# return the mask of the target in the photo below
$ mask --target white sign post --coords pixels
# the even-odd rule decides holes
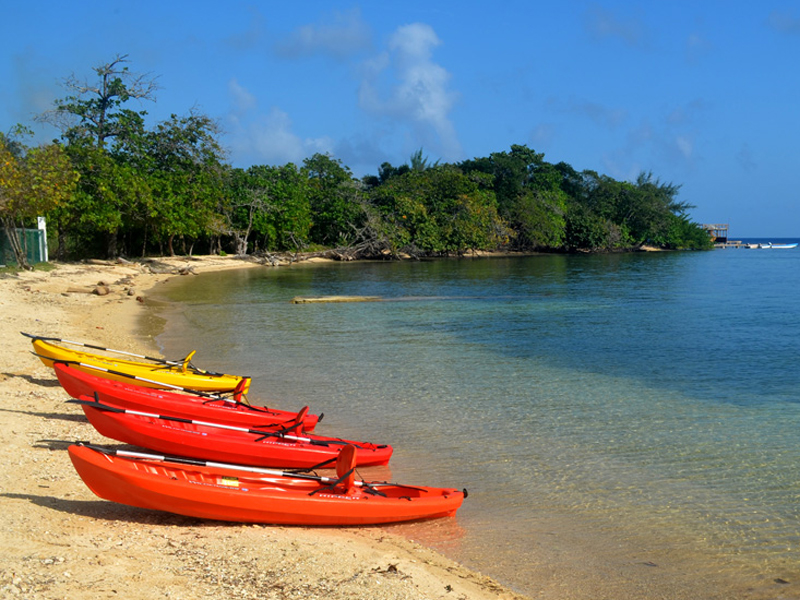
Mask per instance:
[[[41,257],[43,262],[48,262],[48,247],[47,242],[46,221],[45,217],[39,216],[37,219],[38,230],[42,231],[40,243]]]

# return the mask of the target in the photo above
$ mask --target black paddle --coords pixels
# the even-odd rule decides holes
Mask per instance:
[[[32,352],[38,358],[52,361],[54,364],[75,365],[85,368],[94,370],[102,373],[106,373],[146,383],[150,383],[163,388],[186,392],[200,397],[207,398],[211,401],[218,400],[227,400],[225,396],[184,387],[168,383],[114,370],[99,366],[72,360],[62,359],[55,359]],[[236,401],[242,404],[250,406],[247,402]]]
[[[254,434],[258,436],[255,441],[259,442],[267,438],[276,437],[287,440],[305,443],[317,446],[346,445],[350,444],[362,449],[369,449],[357,443],[336,439],[317,440],[288,433],[303,424],[299,423],[274,431],[265,431],[261,429],[255,429],[178,417],[168,416],[122,408],[105,404],[99,401],[97,393],[94,400],[78,399],[71,399],[66,402],[74,403],[110,412],[119,413],[170,421]],[[376,448],[386,448],[384,444]]]
[[[179,361],[173,361],[161,358],[147,356],[124,351],[107,348],[96,345],[59,338],[33,335],[25,332],[19,332],[23,335],[34,340],[53,341],[64,343],[77,346],[99,350],[144,359],[150,361],[172,366],[181,366],[185,363],[186,359]],[[216,373],[206,372],[210,374],[220,375]],[[194,354],[193,351],[187,358]],[[196,370],[200,370],[193,367]]]
[[[207,403],[220,400],[229,401],[229,398],[224,395],[210,393],[144,378],[127,373],[125,373],[77,361],[61,360],[53,360],[54,364],[74,365],[130,379],[137,380],[158,385],[165,388],[184,392],[199,397],[207,399]],[[259,413],[266,413],[270,415],[278,414],[267,407],[255,406],[246,401],[238,400],[235,397],[231,399],[238,404],[245,406],[249,410]],[[320,413],[317,418],[318,423],[322,421],[325,413]],[[261,427],[279,426],[277,424],[265,424]],[[42,356],[34,353],[35,356],[42,358]]]
[[[320,476],[258,467],[215,462],[185,457],[150,454],[109,448],[85,442],[75,442],[75,445],[86,447],[103,454],[128,458],[151,460],[212,468],[230,469],[274,476],[316,481],[327,484],[336,482],[338,478]],[[355,480],[353,485],[368,488],[383,486],[392,486],[423,491],[428,491],[422,487],[386,482],[367,482]],[[466,490],[463,491],[466,499]]]

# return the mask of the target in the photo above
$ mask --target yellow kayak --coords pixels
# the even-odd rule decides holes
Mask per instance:
[[[167,388],[192,390],[202,392],[232,392],[238,396],[247,393],[250,383],[250,377],[216,373],[202,370],[190,364],[194,351],[181,361],[171,361],[143,356],[55,338],[44,338],[22,333],[31,338],[35,353],[47,367],[52,367],[55,362],[66,363],[79,370],[96,375],[100,374],[109,379],[131,383],[131,377],[139,384],[153,388]],[[52,340],[146,359],[147,362],[125,359],[119,359],[74,349],[51,343]]]

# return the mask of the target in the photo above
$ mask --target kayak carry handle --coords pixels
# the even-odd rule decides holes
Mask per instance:
[[[182,372],[185,373],[187,372],[187,369],[192,357],[193,357],[197,350],[193,350],[185,357],[182,363]]]

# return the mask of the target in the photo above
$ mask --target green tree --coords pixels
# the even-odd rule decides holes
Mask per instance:
[[[329,246],[346,246],[353,240],[356,233],[364,224],[366,216],[364,207],[365,196],[362,184],[352,176],[351,171],[331,156],[318,153],[304,161],[303,171],[309,181],[309,197],[311,209],[314,218],[310,233],[311,242]]]
[[[510,152],[493,153],[487,158],[467,161],[461,165],[468,172],[477,171],[491,175],[500,213],[515,233],[514,244],[521,249],[540,248],[560,248],[564,242],[566,222],[565,217],[570,196],[561,188],[563,175],[556,167],[544,161],[544,153],[538,153],[524,145],[512,145]]]
[[[541,160],[541,155],[527,153],[528,159],[535,161],[527,167],[528,177],[522,188],[509,203],[506,214],[511,226],[517,231],[516,244],[523,249],[534,248],[560,248],[564,242],[566,222],[565,218],[569,197],[561,188],[562,174],[552,165]]]
[[[246,254],[250,233],[255,234],[266,250],[299,250],[307,245],[312,220],[309,198],[309,181],[292,162],[280,167],[254,166],[245,171],[236,169],[230,188],[230,196],[225,213],[230,226],[229,230],[235,239],[238,254]]]
[[[17,263],[21,268],[30,269],[25,250],[21,244],[16,230],[49,211],[62,204],[72,196],[78,177],[62,147],[57,144],[48,144],[26,150],[21,144],[7,141],[6,136],[0,134],[0,218]]]
[[[677,214],[672,217],[664,243],[664,247],[675,249],[693,249],[700,250],[713,249],[714,244],[707,231],[703,229],[700,225],[690,220],[688,216],[684,214]]]
[[[38,118],[59,126],[75,170],[81,174],[80,188],[71,200],[54,213],[58,228],[58,256],[63,257],[69,246],[102,250],[109,258],[117,255],[120,230],[139,219],[149,202],[150,186],[140,176],[130,158],[143,145],[145,111],[134,111],[124,107],[131,99],[153,100],[157,85],[151,76],[132,74],[126,65],[128,55],[117,55],[112,61],[94,68],[96,80],[81,80],[73,74],[64,81],[70,95],[56,101],[54,108]]]
[[[421,148],[412,154],[408,166],[409,170],[419,172],[439,166],[439,161],[438,160],[434,163],[430,163],[428,157],[423,155],[423,149]]]
[[[94,67],[96,79],[92,81],[79,79],[74,74],[65,79],[64,85],[72,93],[65,98],[57,100],[53,109],[43,114],[40,119],[51,123],[60,128],[65,139],[71,142],[78,140],[92,139],[97,147],[104,148],[109,138],[127,138],[131,131],[142,131],[144,115],[148,114],[144,111],[133,111],[123,107],[130,99],[153,100],[158,87],[154,78],[144,74],[134,74],[127,68],[128,55],[117,55],[111,62]]]
[[[217,139],[218,128],[215,122],[205,115],[191,114],[185,117],[179,117],[173,114],[168,120],[158,124],[154,130],[146,133],[144,137],[144,146],[132,160],[136,162],[139,172],[145,174],[150,184],[152,199],[146,222],[159,244],[166,244],[169,255],[175,255],[174,242],[176,237],[191,243],[209,232],[210,224],[215,220],[219,197],[223,193],[225,172],[222,149]]]
[[[600,216],[591,211],[584,203],[572,203],[568,210],[566,221],[564,245],[570,250],[606,251],[616,249],[632,247],[633,243],[627,230],[608,219]]]
[[[412,170],[401,176],[394,177],[371,193],[371,201],[390,225],[387,229],[396,248],[413,255],[424,254],[461,253],[473,249],[495,247],[507,232],[504,221],[498,216],[494,192],[487,186],[488,180],[469,176],[452,166],[443,166],[420,171]]]
[[[544,154],[536,152],[524,145],[511,145],[511,152],[501,152],[493,153],[487,158],[479,158],[463,162],[460,166],[464,172],[479,171],[493,176],[493,187],[501,214],[505,215],[510,207],[514,206],[519,196],[524,194],[530,184],[536,169],[544,163]]]
[[[395,167],[388,162],[383,162],[379,168],[377,175],[367,175],[362,178],[362,181],[367,188],[370,189],[377,187],[385,183],[392,178],[402,175],[410,171],[411,167],[407,164],[404,164],[398,167]]]
[[[681,214],[691,206],[675,199],[680,187],[672,184],[665,184],[653,178],[652,173],[640,173],[635,183],[618,181],[606,176],[600,176],[595,179],[586,198],[586,203],[589,209],[601,218],[609,220],[628,232],[632,244],[654,243],[663,244],[676,214]]]
[[[559,189],[553,190],[528,190],[518,195],[507,209],[507,218],[511,226],[516,232],[516,245],[524,249],[533,248],[560,248],[564,242],[566,222],[565,218],[566,210],[566,195]]]
[[[150,199],[150,187],[131,164],[121,161],[105,150],[92,145],[75,142],[65,148],[74,168],[81,176],[75,192],[68,201],[53,209],[48,216],[54,221],[58,236],[57,257],[62,260],[71,254],[84,255],[103,255],[114,258],[118,253],[118,236],[120,231],[131,226]]]

